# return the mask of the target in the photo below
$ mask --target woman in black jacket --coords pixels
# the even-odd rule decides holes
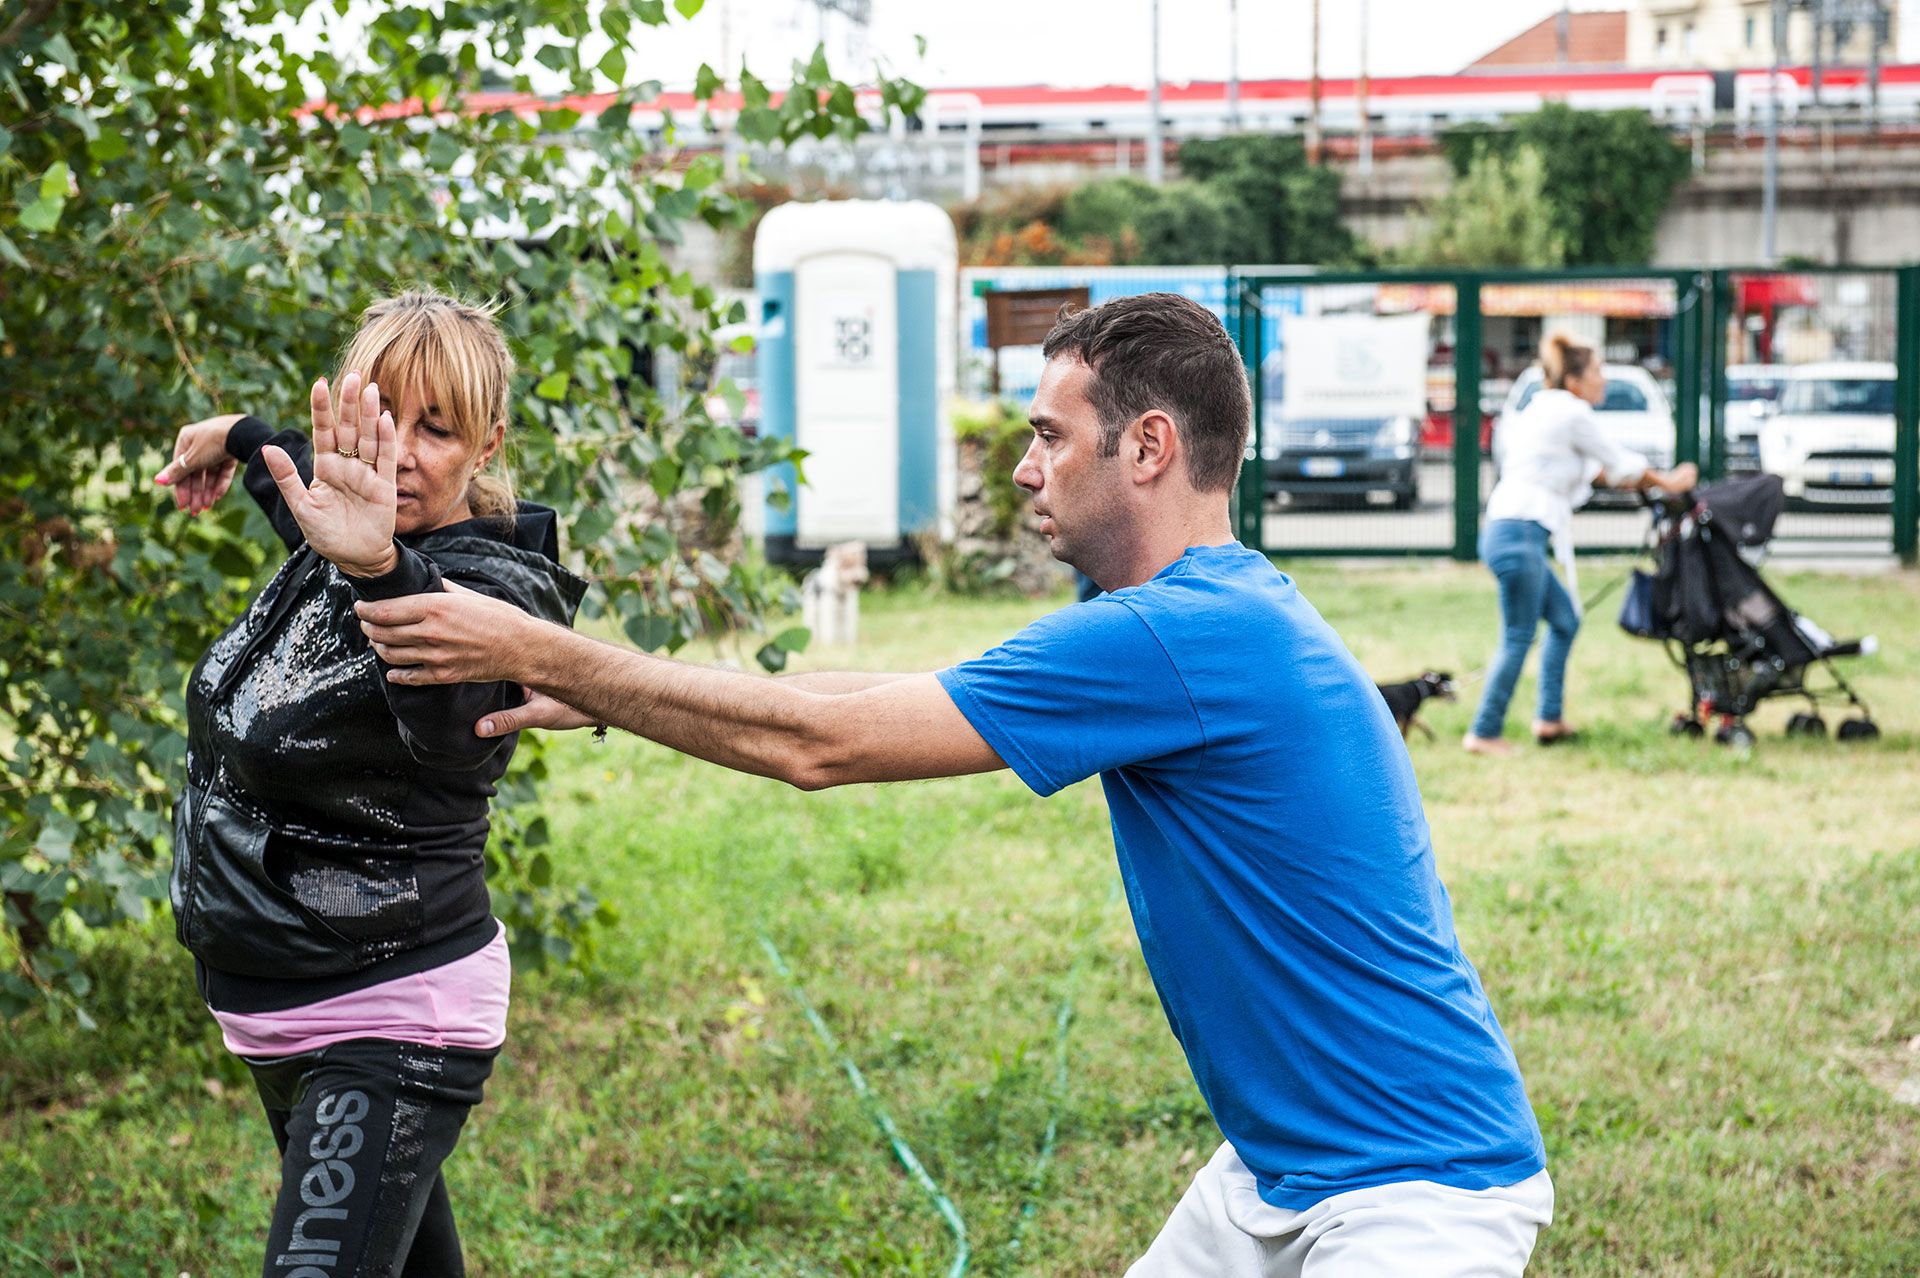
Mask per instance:
[[[250,1065],[284,1162],[262,1273],[282,1278],[465,1272],[441,1167],[504,1039],[509,971],[502,925],[492,917],[483,868],[488,804],[515,743],[477,738],[471,726],[487,711],[520,704],[523,690],[507,683],[416,689],[390,683],[352,613],[354,601],[463,587],[568,625],[586,586],[558,564],[555,512],[513,500],[497,464],[506,428],[511,359],[489,312],[432,293],[410,293],[370,307],[343,360],[338,399],[323,378],[313,389],[313,441],[247,417],[215,418],[180,430],[173,461],[157,478],[194,515],[218,500],[239,470],[291,554],[244,615],[213,643],[190,677],[188,779],[176,808],[171,895],[179,938],[195,955],[198,984],[230,1047]]]

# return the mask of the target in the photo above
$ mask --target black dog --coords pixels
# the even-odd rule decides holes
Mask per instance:
[[[1441,697],[1452,701],[1456,696],[1450,673],[1428,671],[1415,679],[1403,682],[1377,686],[1404,738],[1412,727],[1418,727],[1432,740],[1432,730],[1418,721],[1416,716],[1422,704],[1429,698]]]

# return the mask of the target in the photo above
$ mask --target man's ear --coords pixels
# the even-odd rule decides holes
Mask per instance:
[[[1159,410],[1150,410],[1132,423],[1123,442],[1126,458],[1133,470],[1136,484],[1154,481],[1172,466],[1181,448],[1178,427],[1167,414]]]

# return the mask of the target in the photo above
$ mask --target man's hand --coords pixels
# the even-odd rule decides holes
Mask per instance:
[[[293,462],[283,450],[269,444],[260,453],[308,544],[351,576],[374,577],[392,570],[397,561],[394,538],[397,503],[396,477],[398,445],[392,415],[380,411],[378,387],[369,381],[362,390],[358,373],[349,373],[343,382],[338,410],[324,378],[315,383],[311,397],[314,481],[310,488],[302,482]]]
[[[600,725],[591,717],[543,693],[526,688],[527,698],[522,706],[496,712],[480,720],[475,726],[475,735],[484,738],[497,737],[528,728],[555,730],[570,730]]]
[[[525,681],[521,664],[542,640],[541,629],[560,629],[535,619],[513,605],[445,582],[446,593],[428,593],[386,600],[357,602],[354,607],[378,657],[393,668],[387,676],[391,682],[412,685]]]

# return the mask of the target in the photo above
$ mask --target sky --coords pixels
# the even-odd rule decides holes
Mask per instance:
[[[843,77],[864,78],[876,52],[890,69],[931,87],[1046,83],[1065,86],[1116,82],[1147,83],[1151,74],[1151,0],[873,0],[868,56],[847,58],[847,22],[829,18],[829,58]],[[1454,72],[1533,24],[1558,12],[1558,0],[1367,0],[1370,73],[1383,76]],[[743,50],[756,73],[769,80],[782,77],[791,58],[809,53],[820,32],[819,12],[809,0],[710,0],[694,20],[659,34],[636,66],[656,65],[646,73],[671,84],[685,77],[683,66],[737,61]],[[1311,68],[1310,0],[1238,0],[1238,72],[1244,79],[1305,77]],[[1161,76],[1166,81],[1226,78],[1230,61],[1230,0],[1161,0]],[[1362,0],[1321,0],[1321,70],[1330,77],[1352,76],[1360,66]],[[1902,31],[1903,60],[1920,60],[1920,30]],[[1920,0],[1901,0],[1903,28],[1920,28]],[[1626,0],[1576,2],[1573,10],[1625,8]],[[925,57],[919,56],[914,37],[926,40]]]
[[[1151,76],[1151,0],[869,0],[873,19],[862,35],[838,14],[826,19],[828,57],[837,76],[856,82],[870,78],[877,58],[885,70],[930,88],[1041,84],[1076,86],[1116,83],[1148,84]],[[1377,77],[1454,72],[1559,9],[1558,0],[1321,0],[1321,72],[1331,78],[1351,76],[1360,68],[1362,3],[1367,9],[1369,72]],[[810,55],[823,27],[813,0],[708,0],[693,20],[682,20],[670,4],[667,27],[636,30],[637,51],[628,57],[628,80],[657,79],[670,89],[688,87],[703,61],[732,79],[743,54],[754,73],[775,86],[787,80],[790,61]],[[1311,67],[1311,0],[1238,0],[1238,40],[1230,38],[1232,0],[1160,0],[1162,81],[1226,78],[1236,45],[1240,78],[1305,78]],[[345,20],[335,17],[332,5],[315,5],[295,40],[346,39],[374,0],[351,0]],[[1898,61],[1920,61],[1920,0],[1902,0]],[[542,90],[560,89],[559,79],[530,61],[526,69]],[[1574,0],[1573,10],[1625,8],[1629,0]],[[584,49],[592,60],[603,50]]]

